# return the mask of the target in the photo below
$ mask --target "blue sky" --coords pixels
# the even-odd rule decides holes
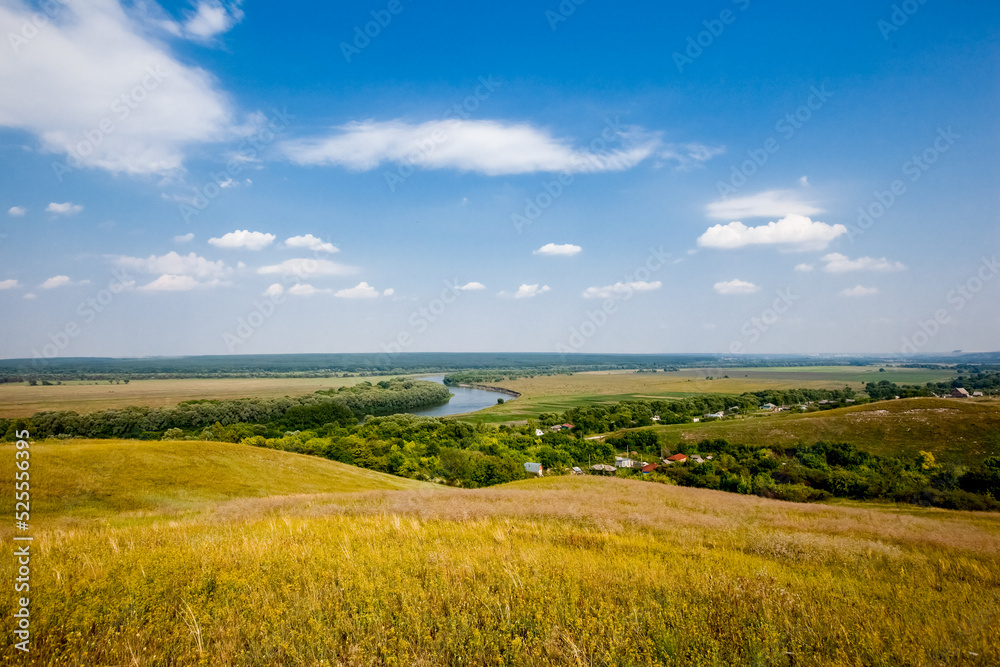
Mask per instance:
[[[0,357],[322,352],[475,351],[822,353],[984,351],[1000,348],[999,226],[1000,8],[988,2],[847,2],[828,5],[750,0],[618,5],[596,2],[422,3],[418,0],[315,3],[53,1],[46,3],[0,0],[0,248]]]

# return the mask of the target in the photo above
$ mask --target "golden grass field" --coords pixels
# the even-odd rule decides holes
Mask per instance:
[[[352,377],[340,378],[166,379],[132,381],[128,384],[88,383],[71,383],[49,386],[29,386],[25,383],[0,383],[0,417],[26,417],[43,410],[72,410],[82,413],[132,405],[156,407],[170,407],[187,400],[202,399],[231,399],[251,397],[266,398],[303,395],[324,389],[354,384],[374,378]]]
[[[112,665],[908,665],[992,665],[1000,662],[1000,515],[905,507],[806,505],[622,479],[550,477],[476,491],[423,486],[389,491],[386,475],[350,479],[351,468],[282,452],[262,452],[220,443],[66,442],[32,445],[32,491],[40,501],[32,530],[32,654],[19,664]],[[0,446],[5,494],[9,492],[14,448]],[[128,446],[147,450],[127,465],[114,463]],[[0,558],[0,577],[12,581],[13,558]],[[77,502],[89,494],[114,496],[99,506]],[[3,632],[0,655],[12,656],[11,633]],[[9,587],[0,614],[10,620],[13,604]],[[202,486],[218,478],[222,499]],[[13,530],[0,528],[6,542]]]

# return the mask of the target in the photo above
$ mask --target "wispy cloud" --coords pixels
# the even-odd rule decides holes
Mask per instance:
[[[342,289],[335,292],[334,296],[339,298],[360,299],[375,298],[379,296],[379,292],[366,282],[363,281],[354,287]]]
[[[588,287],[583,293],[583,298],[611,298],[630,295],[635,292],[642,292],[651,291],[659,289],[663,284],[659,281],[654,281],[650,282],[642,281],[635,281],[631,282],[618,282],[612,285],[600,287]]]
[[[22,207],[18,206],[13,206],[8,209],[8,215],[15,217],[21,217],[25,215],[26,209]]]
[[[216,247],[232,249],[260,250],[271,244],[277,238],[274,234],[245,230],[238,230],[224,234],[221,238],[210,238],[208,243]]]
[[[70,215],[78,213],[83,210],[83,206],[69,202],[61,203],[52,202],[47,206],[46,211],[52,213],[64,215]]]
[[[739,221],[731,222],[725,225],[718,224],[710,228],[697,239],[697,246],[702,247],[725,249],[731,249],[754,245],[766,245],[779,246],[792,250],[822,250],[833,240],[847,232],[846,226],[839,224],[831,225],[799,215],[790,215],[762,226],[750,227]]]
[[[189,14],[182,26],[183,35],[196,40],[208,40],[229,30],[243,19],[244,14],[240,7],[240,2],[233,2],[225,4],[216,0],[200,0],[195,10]]]
[[[842,290],[839,295],[846,297],[864,297],[878,294],[878,289],[874,287],[867,287],[858,285],[854,287]]]
[[[19,280],[15,279],[8,279],[6,280],[0,281],[0,290],[14,289],[20,286]]]
[[[802,200],[800,193],[790,190],[770,190],[742,197],[728,199],[708,204],[706,210],[709,217],[714,219],[731,220],[760,217],[811,216],[825,211],[812,203]]]
[[[533,254],[552,256],[572,256],[582,252],[582,247],[577,245],[569,244],[560,244],[548,243],[534,251]]]
[[[185,243],[189,242],[193,240],[195,235],[192,233],[187,233],[187,234],[175,236],[173,239],[175,243]]]
[[[826,264],[822,271],[833,273],[839,273],[857,271],[890,272],[905,270],[906,266],[897,261],[891,261],[884,257],[880,258],[862,257],[852,260],[840,253],[830,253],[821,258]]]
[[[309,296],[320,293],[327,293],[332,290],[326,289],[319,289],[310,284],[304,283],[298,283],[288,289],[288,294],[295,296]]]
[[[43,289],[51,289],[72,284],[71,279],[65,275],[56,275],[45,280],[39,287]]]
[[[311,276],[323,276],[327,275],[338,276],[350,275],[357,272],[357,268],[322,259],[301,258],[287,260],[279,264],[264,266],[258,269],[257,273],[262,275],[279,274],[302,277]]]
[[[339,249],[330,243],[325,242],[321,239],[310,234],[291,237],[285,240],[284,245],[289,248],[302,248],[318,252],[334,253],[339,252]]]
[[[515,293],[511,294],[505,291],[498,292],[497,296],[505,298],[510,297],[517,299],[521,299],[532,298],[550,291],[549,285],[529,284],[522,284]]]
[[[123,256],[112,256],[113,262],[119,266],[139,273],[152,274],[165,274],[177,276],[185,275],[202,280],[221,280],[229,277],[234,270],[221,260],[211,261],[192,252],[187,255],[181,255],[173,250],[161,256],[152,255],[146,258]]]
[[[13,47],[16,55],[0,59],[0,125],[27,131],[36,137],[45,151],[67,156],[68,165],[90,167],[135,174],[164,173],[181,167],[188,144],[217,141],[232,135],[232,113],[227,98],[218,91],[215,79],[201,68],[185,64],[171,54],[161,40],[150,35],[138,11],[131,15],[115,0],[59,3],[59,21],[50,20],[31,40],[30,46]],[[30,25],[39,7],[28,3],[7,2],[0,5],[0,34],[20,34],[22,25]],[[211,16],[212,2],[198,7],[188,29],[207,36],[221,24]]]
[[[811,264],[805,263],[801,263],[795,266],[794,270],[798,272],[810,272],[814,270],[814,266]]]
[[[485,285],[479,282],[473,281],[467,283],[456,288],[461,291],[471,291],[482,290],[487,289]]]
[[[589,173],[630,169],[654,154],[661,144],[659,136],[635,128],[622,136],[622,148],[597,154],[573,145],[569,140],[555,138],[547,131],[528,124],[486,120],[438,120],[415,124],[402,121],[366,121],[339,125],[325,136],[287,141],[280,146],[281,152],[291,161],[301,165],[333,165],[359,171],[372,170],[384,162],[410,165],[426,169],[452,169],[489,175],[502,175],[547,172]]]
[[[760,289],[756,284],[738,279],[727,281],[714,283],[714,289],[718,294],[727,295],[734,295],[751,294],[756,292]]]

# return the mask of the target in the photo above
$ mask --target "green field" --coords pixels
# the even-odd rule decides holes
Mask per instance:
[[[751,665],[985,665],[1000,662],[1000,515],[889,507],[799,505],[746,496],[619,479],[553,477],[475,491],[437,487],[390,490],[395,479],[301,456],[212,443],[66,442],[33,445],[32,491],[40,505],[32,526],[31,663],[87,665]],[[4,445],[4,480],[12,477],[13,446]],[[14,558],[0,559],[0,576],[13,581]],[[4,632],[0,645],[3,656],[13,656],[12,633]],[[11,619],[13,602],[9,593],[1,598],[0,613]],[[120,463],[129,448],[145,448],[136,458]]]
[[[866,382],[886,380],[900,384],[924,384],[929,381],[946,381],[955,378],[954,370],[909,369],[888,367],[881,373],[878,366],[821,366],[805,367],[691,369],[659,373],[626,371],[588,372],[569,375],[554,375],[505,381],[492,384],[519,392],[523,395],[515,400],[461,417],[465,421],[489,423],[515,422],[537,417],[544,412],[560,413],[569,409],[599,403],[611,403],[628,400],[683,398],[706,393],[733,394],[770,389],[841,389],[848,386],[858,392],[863,391]]]

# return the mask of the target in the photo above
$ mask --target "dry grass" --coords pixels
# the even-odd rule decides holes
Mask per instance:
[[[143,522],[112,512],[92,521],[49,514],[33,527],[32,660],[35,664],[104,665],[829,665],[983,665],[1000,663],[1000,515],[896,508],[805,505],[621,479],[561,477],[472,491],[438,487],[237,498],[187,506],[185,514],[149,512]],[[34,464],[43,469],[42,457],[68,458],[69,443],[36,450]],[[93,450],[80,465],[101,468],[116,452]],[[271,451],[293,477],[305,458]],[[124,485],[135,473],[118,467],[106,481]],[[13,559],[0,559],[0,577],[11,581]],[[12,655],[11,634],[2,634],[0,655]],[[12,599],[0,596],[0,613],[10,619]],[[170,486],[184,488],[189,480],[173,476]]]

